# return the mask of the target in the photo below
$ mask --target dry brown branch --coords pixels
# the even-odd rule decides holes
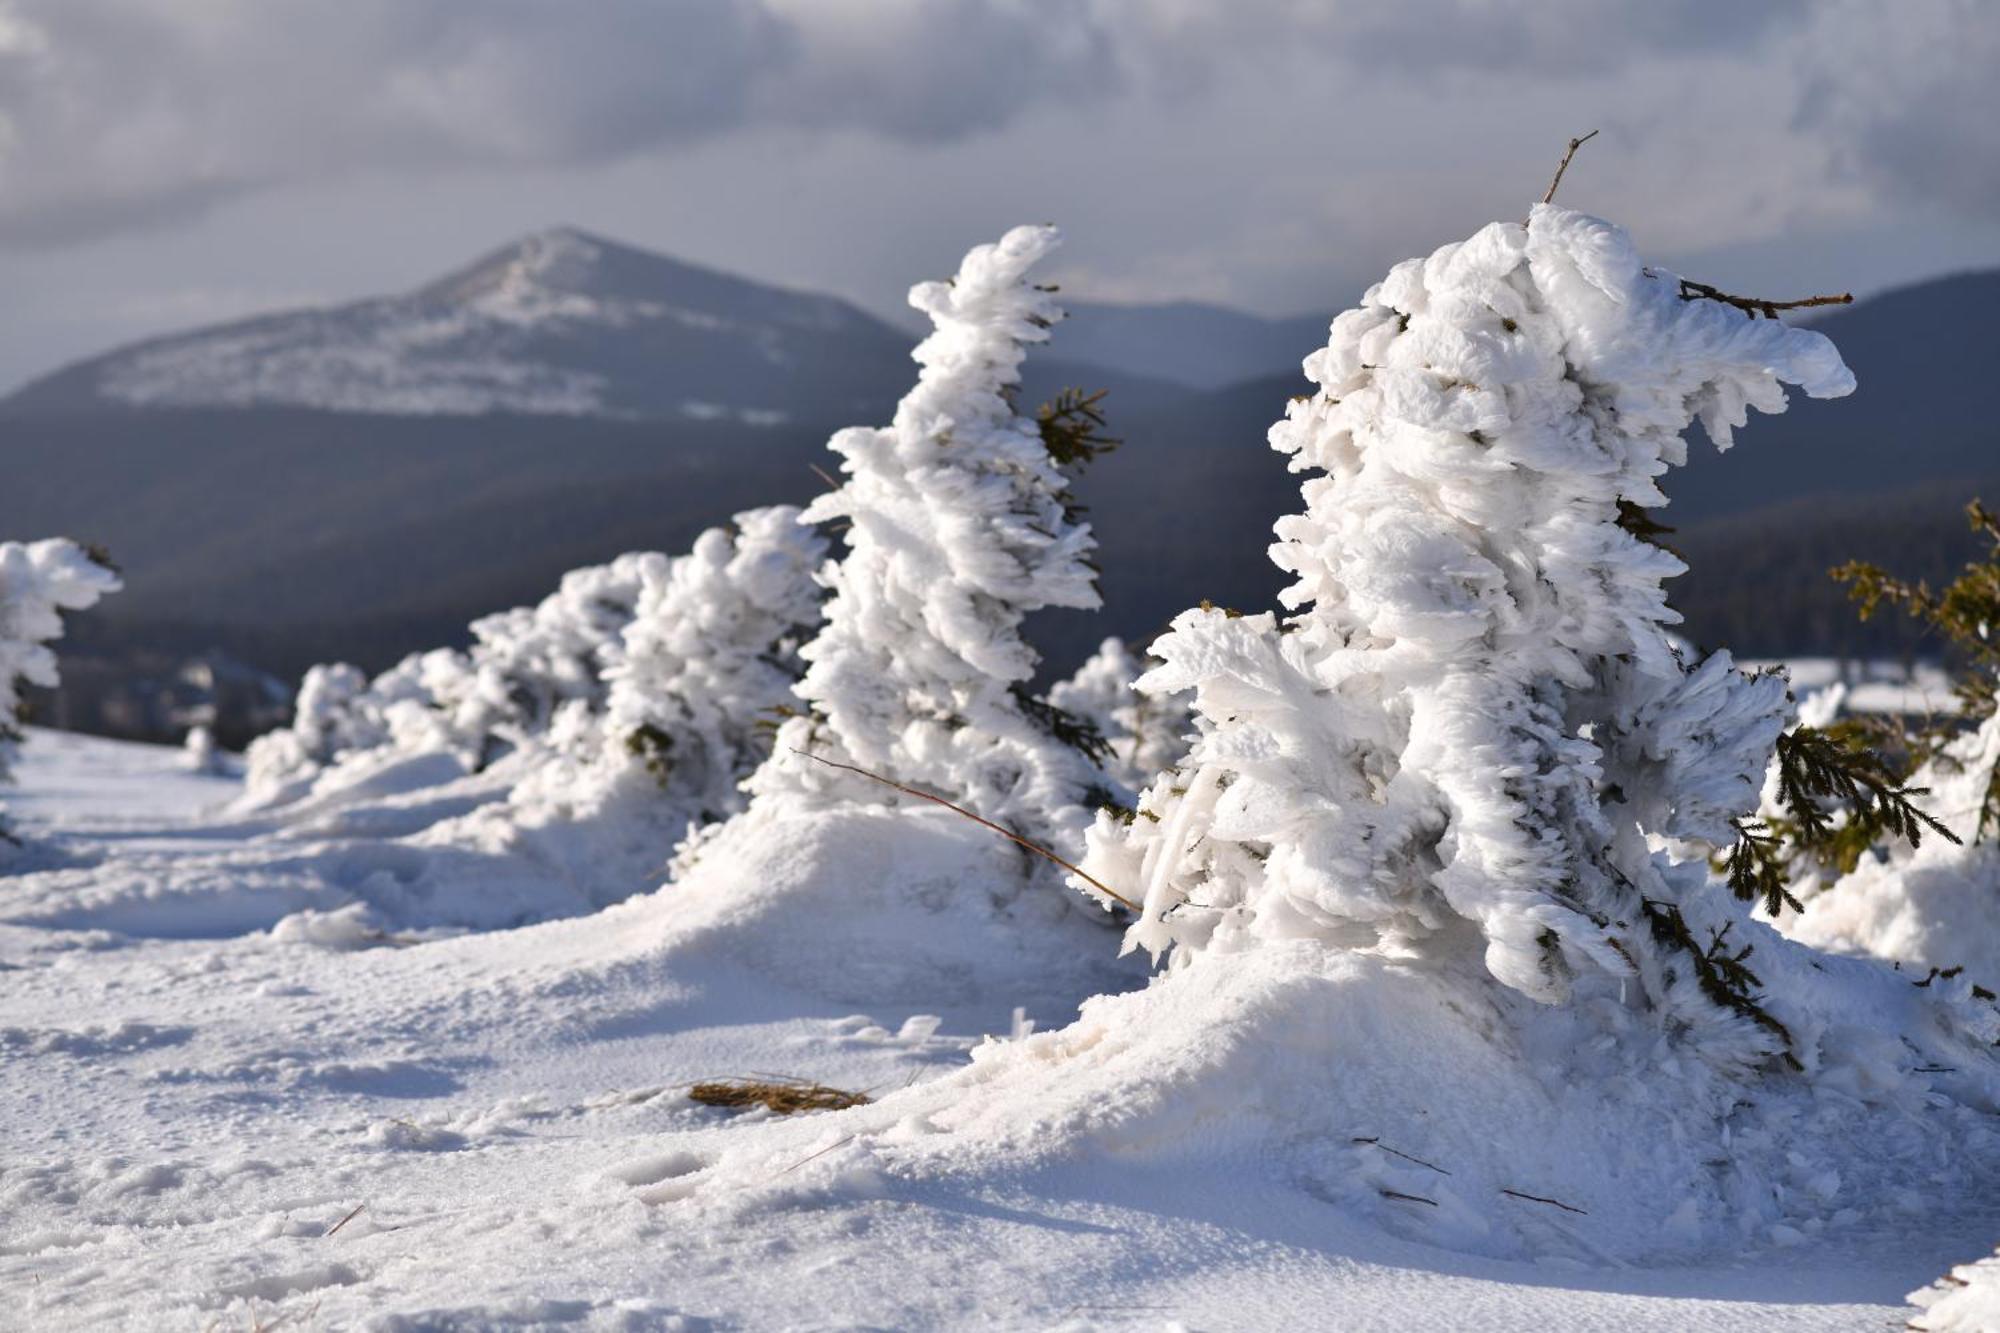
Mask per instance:
[[[854,765],[836,761],[793,747],[795,753],[830,767],[851,772],[908,795],[937,804],[1007,838],[1023,848],[1043,857],[1081,879],[1103,895],[1135,911],[1141,910],[1138,904],[1113,890],[1095,878],[1053,852],[992,821],[986,819],[942,797],[898,782]]]
[[[322,1237],[331,1237],[356,1217],[365,1207],[365,1202],[356,1205],[353,1209],[325,1232]]]
[[[1771,301],[1728,294],[1708,285],[1680,278],[1680,297],[1683,301],[1712,300],[1740,310],[1753,319],[1760,315],[1768,319],[1778,319],[1777,311],[1784,310],[1852,304],[1852,293],[1821,295],[1790,301]]]
[[[1447,1175],[1452,1174],[1448,1170],[1425,1160],[1403,1152],[1381,1143],[1378,1137],[1358,1137],[1351,1140],[1357,1144],[1372,1146],[1386,1153],[1432,1170],[1440,1174]]]
[[[836,491],[840,489],[840,483],[817,463],[807,463],[808,467],[829,490]]]
[[[1581,146],[1597,136],[1600,131],[1595,129],[1580,137],[1571,139],[1561,160],[1548,189],[1541,202],[1547,204],[1552,202],[1563,178],[1575,154]]]
[[[1553,1199],[1502,1187],[1501,1193],[1519,1199],[1550,1205],[1578,1215],[1588,1215],[1587,1210]]]
[[[702,1104],[735,1109],[743,1109],[760,1105],[777,1114],[791,1114],[805,1111],[840,1110],[869,1103],[870,1099],[866,1094],[841,1090],[814,1083],[733,1080],[696,1083],[686,1093],[690,1099]]]

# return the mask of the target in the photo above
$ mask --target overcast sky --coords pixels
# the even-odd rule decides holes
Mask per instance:
[[[354,297],[412,286],[526,231],[562,222],[753,276],[836,292],[889,312],[912,281],[944,272],[967,246],[1021,220],[1064,223],[1067,291],[1108,299],[1209,298],[1272,313],[1336,310],[1392,262],[1526,209],[1571,133],[1601,128],[1564,183],[1563,201],[1625,221],[1648,252],[1693,275],[1779,297],[1844,287],[1863,292],[1959,268],[2000,266],[2000,4],[1982,0],[1633,0],[503,0],[0,0],[0,386],[130,338],[284,305]]]

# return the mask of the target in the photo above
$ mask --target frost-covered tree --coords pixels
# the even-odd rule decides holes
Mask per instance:
[[[346,752],[380,746],[389,736],[368,678],[360,668],[344,663],[314,665],[305,673],[295,699],[293,723],[253,739],[246,751],[246,787],[253,792],[272,791],[315,774]]]
[[[49,645],[63,635],[63,612],[86,609],[122,585],[116,572],[104,558],[67,539],[50,539],[32,543],[0,542],[0,781],[8,780],[21,733],[24,686],[55,688],[59,683],[57,659]]]
[[[1745,906],[1711,880],[1710,856],[1734,844],[1792,708],[1783,677],[1743,673],[1724,652],[1691,662],[1671,643],[1663,580],[1683,571],[1678,558],[1643,539],[1644,511],[1665,503],[1658,479],[1687,458],[1683,432],[1697,419],[1720,449],[1752,409],[1781,411],[1788,382],[1817,397],[1849,393],[1854,381],[1827,338],[1717,302],[1640,262],[1622,229],[1557,206],[1538,205],[1526,224],[1497,224],[1394,270],[1333,324],[1328,345],[1305,363],[1318,392],[1296,401],[1270,438],[1302,474],[1305,512],[1280,520],[1272,559],[1292,576],[1283,617],[1190,610],[1152,648],[1164,662],[1140,682],[1153,693],[1192,690],[1200,734],[1187,761],[1144,793],[1136,820],[1099,817],[1085,869],[1144,904],[1127,942],[1178,961],[1288,938],[1482,962],[1491,977],[1537,1000],[1559,1002],[1582,987],[1657,1011],[1721,1067],[1792,1055],[1740,945]]]
[[[622,658],[624,629],[632,622],[642,585],[649,573],[656,579],[667,560],[660,553],[625,553],[606,565],[582,568],[565,573],[557,591],[532,608],[517,608],[473,621],[469,687],[447,701],[451,730],[481,766],[547,732],[558,710],[567,706],[594,713],[602,710],[608,694],[610,673]]]
[[[625,627],[616,663],[607,669],[606,706],[594,719],[577,710],[559,717],[553,743],[569,762],[549,765],[524,787],[516,804],[550,808],[572,817],[596,809],[621,792],[684,823],[708,823],[735,812],[744,803],[739,787],[769,753],[777,712],[787,704],[803,669],[797,650],[818,623],[823,593],[813,577],[826,555],[827,541],[815,528],[801,524],[797,507],[775,506],[738,513],[728,527],[704,531],[687,555],[643,565],[634,617]]]
[[[923,369],[888,427],[844,429],[830,443],[843,458],[844,483],[809,506],[802,521],[843,523],[847,552],[822,575],[831,592],[823,630],[801,653],[809,665],[798,691],[808,713],[785,723],[773,761],[753,781],[759,794],[894,802],[895,792],[793,754],[801,750],[943,794],[1045,845],[1077,847],[1102,782],[1095,732],[1028,691],[1038,656],[1020,633],[1024,617],[1043,607],[1096,608],[1093,536],[1069,504],[1066,468],[1101,443],[1075,416],[1078,400],[1058,405],[1040,421],[1019,411],[1015,397],[1025,345],[1044,341],[1061,314],[1049,289],[1030,283],[1028,273],[1059,241],[1053,227],[1021,227],[968,253],[955,279],[914,287],[910,303],[933,319],[934,330],[913,353]]]
[[[1134,792],[1143,790],[1152,780],[1176,765],[1186,753],[1193,723],[1185,694],[1153,696],[1134,687],[1145,667],[1120,638],[1110,637],[1068,678],[1052,686],[1047,697],[1050,704],[1092,725],[1103,738],[1106,750],[1105,770],[1117,783]]]
[[[533,607],[514,608],[472,622],[473,645],[466,653],[445,648],[412,655],[371,680],[357,667],[341,663],[312,667],[301,681],[292,724],[256,739],[246,751],[246,791],[253,801],[289,800],[322,770],[349,757],[385,751],[400,754],[446,752],[457,755],[469,769],[483,768],[504,754],[541,741],[565,707],[587,716],[601,715],[609,693],[608,674],[622,656],[624,627],[632,620],[645,571],[665,568],[664,555],[635,553],[566,574],[557,591]]]

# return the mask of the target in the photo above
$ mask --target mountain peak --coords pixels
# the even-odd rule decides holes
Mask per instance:
[[[19,391],[9,405],[124,406],[299,406],[338,411],[431,414],[510,412],[738,420],[755,424],[876,407],[906,369],[907,337],[855,307],[830,296],[790,291],[687,263],[564,225],[532,232],[415,291],[333,307],[284,312],[147,341],[64,369]]]

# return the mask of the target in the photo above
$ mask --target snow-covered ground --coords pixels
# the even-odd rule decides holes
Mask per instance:
[[[894,875],[879,860],[888,838],[814,846],[806,823],[765,832],[855,889],[833,904],[788,897],[782,855],[766,855],[763,885],[718,884],[746,862],[719,851],[681,884],[591,915],[484,933],[340,937],[328,948],[273,925],[432,875],[406,821],[363,819],[309,829],[221,816],[236,781],[187,772],[180,752],[36,731],[7,804],[29,845],[0,878],[0,1280],[9,1327],[746,1328],[1097,1328],[1866,1329],[1899,1325],[1908,1293],[1988,1253],[2000,1234],[2000,1201],[1910,1225],[1891,1221],[1750,1240],[1729,1255],[1663,1267],[1632,1259],[1612,1234],[1617,1221],[1521,1199],[1522,1224],[1546,1229],[1535,1262],[1481,1256],[1374,1218],[1266,1157],[1213,1106],[1175,1105],[1173,1071],[1161,1071],[1159,1103],[1091,1104],[1132,1084],[1054,1069],[1056,1047],[1033,1037],[959,1074],[980,1038],[1012,1039],[1014,1006],[1052,1029],[1091,991],[1131,984],[1106,930],[1102,960],[1010,957],[991,914],[1071,911],[1065,904],[964,902],[1010,874],[1012,853],[951,816],[881,811],[900,823]],[[1352,1082],[1408,1066],[1407,1096],[1438,1088],[1438,1115],[1490,1115],[1495,1138],[1528,1142],[1541,1133],[1531,1104],[1447,1091],[1483,1075],[1470,1045],[1438,1046],[1443,1028],[1377,986],[1345,1019]],[[684,1095],[691,1081],[766,1073],[871,1092],[876,1105],[786,1119],[700,1107]],[[959,924],[960,954],[898,948],[898,915],[919,910]],[[1349,1152],[1386,1153],[1424,1140],[1422,1123],[1353,1124]],[[1111,1029],[1096,1068],[1147,1057],[1140,1032]],[[1011,1137],[935,1134],[955,1117],[1012,1124]],[[1644,1180],[1647,1156],[1637,1147],[1608,1168]],[[447,892],[478,893],[478,863],[466,862]],[[1233,1038],[1221,1033],[1201,1059],[1225,1068]],[[1021,1066],[1052,1062],[1043,1102]],[[1009,1066],[1005,1107],[981,1071]],[[871,885],[918,884],[909,902]],[[1452,1166],[1383,1163],[1421,1176]]]

